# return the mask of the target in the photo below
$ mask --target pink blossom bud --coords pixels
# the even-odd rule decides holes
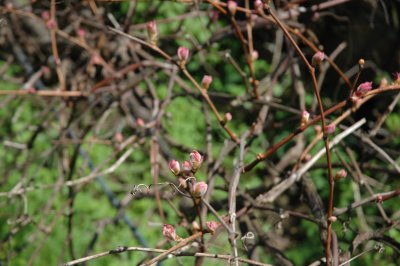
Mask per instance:
[[[325,54],[323,52],[319,51],[313,55],[312,60],[312,66],[315,67],[321,64],[322,62],[325,58]]]
[[[184,64],[187,62],[189,55],[189,49],[186,47],[182,46],[178,48],[177,53],[179,61]]]
[[[118,143],[121,143],[124,139],[123,134],[120,132],[116,132],[114,136],[114,140]]]
[[[347,175],[347,174],[346,170],[342,169],[338,171],[335,176],[334,179],[337,181],[341,179],[346,177]]]
[[[232,120],[232,116],[231,113],[227,112],[226,114],[225,112],[224,119],[224,123],[226,123]]]
[[[46,75],[50,74],[50,70],[47,66],[43,66],[41,69],[42,73],[45,75]]]
[[[53,19],[51,19],[47,21],[47,27],[51,29],[55,29],[57,26],[57,24],[55,20]]]
[[[193,185],[193,191],[192,195],[197,198],[199,198],[205,195],[207,191],[208,186],[205,182],[201,181],[202,182],[198,182]]]
[[[394,75],[394,83],[398,85],[400,84],[400,72],[396,72]]]
[[[206,222],[206,225],[208,229],[209,229],[212,234],[214,233],[219,226],[217,222],[213,221],[208,221],[210,222]]]
[[[305,110],[303,110],[301,117],[301,126],[303,126],[307,124],[309,120],[310,114]]]
[[[207,90],[212,82],[212,76],[208,75],[204,75],[202,80],[202,84],[203,88]]]
[[[41,14],[42,19],[45,19],[43,20],[48,21],[50,19],[50,15],[48,11],[43,11]]]
[[[263,10],[264,6],[263,2],[260,0],[255,0],[254,2],[254,6],[255,10],[257,10],[259,12]]]
[[[137,118],[136,120],[136,124],[138,127],[143,128],[145,125],[144,120],[141,118]]]
[[[190,171],[192,170],[192,166],[190,162],[189,161],[185,161],[182,163],[182,167],[183,171]]]
[[[314,125],[314,130],[316,134],[317,134],[321,133],[322,129],[320,125],[316,125],[315,127]]]
[[[253,49],[251,56],[252,60],[254,61],[258,59],[259,55],[258,51],[254,50]]]
[[[336,216],[332,216],[327,219],[332,223],[337,221],[337,217]]]
[[[13,9],[13,4],[9,2],[7,2],[5,6],[7,8],[5,9],[9,11]]]
[[[175,160],[171,160],[169,163],[169,168],[170,170],[174,175],[178,175],[180,172],[180,167],[179,162]]]
[[[100,56],[96,54],[93,54],[91,58],[91,63],[95,65],[101,65],[102,61]]]
[[[164,224],[163,227],[163,236],[169,241],[173,241],[177,240],[178,236],[177,236],[175,228],[171,225],[167,224]]]
[[[379,87],[380,88],[386,87],[388,84],[388,82],[386,78],[385,77],[381,79]]]
[[[383,201],[383,197],[380,195],[378,195],[375,200],[376,200],[377,203],[382,203]]]
[[[236,13],[237,9],[237,5],[236,1],[230,0],[228,0],[227,5],[227,7],[231,15],[234,16]]]
[[[86,33],[85,29],[81,28],[80,27],[77,31],[77,36],[82,37],[80,38],[84,38],[86,34]]]
[[[360,84],[357,89],[357,92],[361,92],[359,93],[364,94],[372,89],[372,82],[365,82],[361,84]]]
[[[27,92],[30,94],[35,94],[37,91],[35,87],[29,87],[28,89],[27,87]]]
[[[333,134],[335,132],[335,128],[336,128],[335,124],[332,123],[327,126],[325,128],[327,134]]]
[[[146,27],[148,32],[149,39],[151,44],[156,45],[158,40],[158,31],[156,22],[154,20],[146,23]]]
[[[197,171],[197,169],[199,169],[203,160],[203,156],[201,156],[201,154],[197,151],[195,150],[190,153],[190,162],[192,166],[192,171]]]

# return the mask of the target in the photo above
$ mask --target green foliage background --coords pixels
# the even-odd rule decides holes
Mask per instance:
[[[0,129],[1,140],[24,144],[29,142],[38,126],[46,119],[50,121],[29,150],[12,148],[6,145],[0,145],[1,192],[11,191],[21,179],[27,187],[34,187],[24,196],[0,197],[0,265],[27,265],[30,261],[34,265],[55,265],[71,259],[66,248],[67,198],[68,190],[65,186],[55,190],[45,186],[52,185],[59,179],[62,149],[52,152],[53,147],[60,137],[60,126],[52,112],[44,113],[47,102],[34,96],[21,97],[1,99],[0,118],[2,125]],[[222,56],[226,50],[244,66],[240,43],[233,36],[207,46],[214,29],[228,24],[224,19],[212,23],[207,16],[199,17],[195,15],[189,17],[182,23],[178,21],[158,25],[163,49],[172,55],[180,45],[187,45],[193,52],[198,45],[205,49],[195,53],[187,66],[199,82],[205,73],[213,73],[212,91],[242,97],[245,93],[240,75]],[[74,227],[73,231],[74,249],[78,257],[85,255],[86,249],[98,230],[104,226],[104,231],[98,235],[97,245],[88,254],[93,254],[124,246],[142,246],[121,219],[117,219],[118,213],[104,193],[100,183],[96,180],[78,188],[74,204]],[[163,133],[187,149],[205,150],[206,125],[202,101],[186,95],[181,87],[175,85],[172,91],[176,94],[167,108],[167,115],[162,119]],[[274,231],[291,235],[290,243],[284,253],[296,265],[305,265],[323,256],[323,247],[319,239],[319,227],[306,221],[296,220],[284,224],[282,229],[277,228],[266,213],[255,213],[266,233]],[[147,138],[143,142],[135,144],[134,151],[113,174],[103,175],[104,181],[120,201],[126,198],[135,184],[152,184],[149,154],[151,140]],[[162,240],[161,223],[153,197],[131,200],[124,209],[131,222],[137,226],[138,231],[149,247],[157,247]],[[136,15],[133,19],[134,24],[144,23],[150,19],[169,19],[184,14],[189,6],[169,1],[138,1]],[[283,111],[273,111],[275,120],[285,124],[280,128],[266,129],[262,136],[252,143],[250,153],[254,156],[263,151],[267,143],[274,143],[294,130],[298,125],[284,121],[297,121],[298,117]],[[103,132],[92,132],[86,136],[82,149],[95,167],[110,157],[115,150],[112,145],[90,144],[90,138],[110,139],[110,132],[106,127]],[[342,249],[347,250],[359,229],[359,222],[354,211],[341,218],[334,228]],[[229,105],[219,105],[221,112],[231,112],[234,118],[229,125],[238,135],[251,126],[248,112],[258,108],[249,102],[233,110]],[[136,265],[149,255],[141,252],[127,252],[120,254],[107,256],[91,261],[86,265]],[[385,246],[383,253],[372,251],[355,260],[351,265],[396,265],[394,251],[390,246]],[[242,177],[240,186],[249,192],[264,185],[265,169],[268,165],[262,164]],[[308,174],[325,200],[328,195],[324,157]],[[336,184],[335,206],[343,208],[354,200],[350,178]],[[273,88],[273,96],[284,104],[290,102],[293,86],[290,76],[286,73]],[[399,131],[400,123],[399,105],[389,116],[384,126],[393,136],[393,149],[398,148],[400,144]],[[217,157],[228,137],[212,115],[213,150],[208,156]],[[118,19],[123,19],[128,11],[129,2],[105,5],[104,8]],[[224,232],[207,252],[229,254],[231,248]],[[261,58],[255,65],[257,77],[263,78],[274,71],[266,58]],[[91,171],[87,159],[80,155],[78,160],[74,179],[88,175]],[[222,178],[217,177],[213,200],[222,201],[227,198],[226,185]],[[156,90],[161,101],[167,96],[167,77],[161,74],[157,77]],[[165,260],[162,265],[193,264],[193,258],[182,257]],[[398,213],[398,197],[382,204],[389,214]],[[178,218],[172,208],[165,204],[164,209],[168,223],[175,224]],[[167,172],[167,161],[161,161],[161,182],[169,181],[174,178]],[[188,159],[188,153],[181,149],[173,149],[169,152],[178,160]],[[7,69],[7,76],[20,76],[23,71],[16,63]],[[277,263],[271,254],[260,250],[260,261],[273,264]],[[376,204],[370,203],[363,209],[369,217],[375,217],[377,213]],[[223,166],[232,171],[236,154],[230,154],[224,160]],[[381,191],[389,191],[399,185],[398,177],[392,178]],[[291,143],[277,152],[270,160],[275,163],[289,149]],[[19,89],[14,83],[1,80],[1,90]],[[394,228],[386,233],[400,242],[400,231]],[[314,136],[311,128],[304,133],[308,144]],[[41,212],[49,201],[54,203],[44,217]],[[28,225],[19,224],[16,218],[29,217]],[[207,170],[203,167],[197,178],[204,181]],[[206,259],[206,265],[220,265],[221,261]],[[311,105],[312,91],[307,89],[306,102]],[[283,207],[291,209],[305,206],[298,202],[292,206],[288,204]],[[369,164],[379,166],[382,161],[372,157]],[[291,202],[299,193],[290,193],[285,200]],[[74,153],[74,145],[65,145],[70,156]],[[46,227],[52,229],[50,235],[37,230]],[[373,226],[379,227],[383,221],[367,221]],[[111,125],[116,116],[111,115],[105,123]],[[348,161],[347,156],[339,147],[336,151]],[[379,173],[366,170],[365,174],[375,177]],[[187,236],[183,228],[178,228],[178,235]],[[314,154],[323,146],[317,145],[310,154]],[[137,30],[136,35],[145,36],[145,31]],[[144,82],[137,87],[146,90],[147,86]],[[208,5],[200,4],[200,10],[208,9]],[[173,201],[177,205],[181,199],[177,196]],[[335,155],[333,164],[341,163]],[[117,156],[103,170],[117,161]],[[246,256],[242,247],[240,256]],[[168,248],[170,244],[164,244],[162,248]],[[131,132],[124,129],[125,136]],[[220,210],[222,216],[228,211]],[[349,142],[358,142],[352,137]],[[18,233],[10,235],[17,228]],[[246,162],[253,160],[247,156]],[[284,205],[284,200],[276,204]]]

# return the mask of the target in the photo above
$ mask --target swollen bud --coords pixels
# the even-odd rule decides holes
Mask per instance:
[[[300,122],[301,126],[307,125],[306,124],[308,123],[310,115],[305,109],[302,113],[301,118],[301,124]]]
[[[394,75],[394,82],[396,85],[400,85],[400,72],[396,72]]]
[[[254,6],[255,10],[259,12],[263,10],[264,6],[263,2],[260,0],[255,0],[254,2]]]
[[[206,225],[209,230],[210,230],[211,234],[215,234],[214,233],[219,226],[217,222],[213,221],[208,221],[210,222],[206,222]]]
[[[193,191],[192,195],[197,198],[204,196],[207,191],[208,186],[205,182],[201,181],[202,182],[198,182],[193,185]]]
[[[158,31],[156,22],[154,20],[146,23],[146,27],[148,32],[149,40],[152,45],[156,45],[158,40]]]
[[[163,227],[163,236],[169,241],[178,241],[182,239],[176,234],[176,230],[175,229],[172,225],[166,224],[164,224]]]
[[[199,169],[203,160],[203,156],[201,156],[201,154],[197,151],[195,150],[190,153],[190,162],[192,166],[192,171],[194,172],[198,170],[196,169]]]
[[[204,75],[202,81],[202,87],[207,90],[212,82],[212,76],[208,75]]]
[[[346,177],[347,175],[347,174],[346,170],[342,169],[340,170],[336,173],[335,178],[334,176],[335,181],[339,181],[341,179]]]
[[[259,55],[258,51],[254,50],[253,49],[251,56],[252,61],[254,61],[258,59]]]
[[[188,161],[184,161],[182,164],[182,170],[186,172],[187,172],[192,170],[192,166],[190,162]]]
[[[332,216],[327,219],[332,223],[337,221],[337,217],[336,216]]]
[[[321,64],[322,62],[325,58],[325,54],[323,52],[319,51],[313,55],[312,60],[312,66],[315,67]]]
[[[182,46],[180,47],[179,47],[177,51],[177,55],[179,60],[182,65],[185,65],[188,59],[189,55],[189,49],[186,47]]]
[[[330,124],[329,125],[325,127],[325,130],[327,134],[333,134],[335,132],[335,128],[336,128],[335,124],[332,123]]]
[[[224,119],[223,123],[225,124],[230,121],[232,120],[232,117],[231,113],[228,112],[224,114]]]
[[[372,82],[365,82],[361,84],[360,84],[357,89],[357,92],[362,95],[366,93],[372,89]]]
[[[236,1],[230,0],[227,3],[227,7],[231,15],[234,16],[236,13],[237,9],[237,5]]]
[[[171,160],[169,163],[169,168],[170,170],[174,175],[178,175],[180,172],[180,167],[179,162],[175,160]]]

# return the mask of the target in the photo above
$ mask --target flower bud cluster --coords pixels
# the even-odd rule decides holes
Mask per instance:
[[[189,157],[189,161],[185,161],[181,164],[176,160],[171,160],[168,165],[171,172],[176,176],[178,176],[182,187],[187,188],[185,180],[188,177],[193,176],[200,167],[203,161],[203,156],[197,151],[195,150],[190,153]],[[201,198],[206,194],[208,186],[205,182],[201,181],[202,182],[196,182],[192,183],[191,191],[189,191],[194,198]]]

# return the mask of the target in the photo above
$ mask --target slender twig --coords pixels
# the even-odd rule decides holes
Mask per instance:
[[[118,248],[111,250],[92,255],[85,257],[72,261],[60,265],[65,266],[71,266],[75,265],[96,259],[102,257],[109,255],[117,254],[125,252],[131,252],[138,251],[152,253],[163,253],[167,251],[163,249],[146,248],[140,247],[118,247]],[[217,259],[230,261],[233,258],[229,255],[214,254],[197,252],[196,253],[186,252],[175,251],[170,253],[170,254],[178,257],[179,256],[201,257],[213,259]],[[238,260],[243,263],[246,263],[250,265],[269,266],[273,265],[263,263],[256,261],[239,257]]]

